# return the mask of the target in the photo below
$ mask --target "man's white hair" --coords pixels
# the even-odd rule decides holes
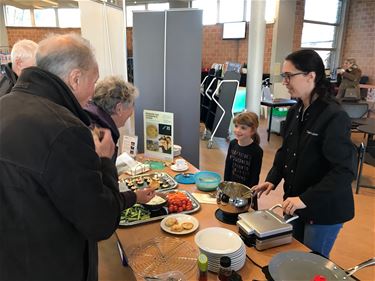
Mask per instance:
[[[16,42],[13,47],[11,53],[11,61],[14,65],[17,59],[21,59],[23,61],[30,58],[34,58],[38,48],[38,44],[31,40],[24,39]]]

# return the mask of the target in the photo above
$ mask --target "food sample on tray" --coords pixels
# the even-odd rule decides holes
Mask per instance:
[[[151,212],[139,204],[136,204],[132,207],[124,210],[121,214],[120,222],[122,223],[126,223],[130,222],[146,220],[150,219],[150,216]]]
[[[166,200],[163,198],[157,195],[155,195],[151,200],[146,203],[148,205],[156,205],[163,204]]]
[[[176,232],[180,232],[184,230],[189,230],[193,228],[194,226],[195,225],[191,222],[180,222],[174,217],[170,217],[165,221],[165,225],[170,228],[171,231]]]
[[[155,173],[153,174],[147,174],[129,177],[124,175],[123,174],[119,176],[119,182],[121,183],[125,183],[126,187],[129,189],[134,191],[138,188],[150,187],[154,189],[161,190],[166,190],[175,188],[177,186],[177,182],[171,177],[168,174],[164,173]]]
[[[190,233],[187,231],[194,231],[197,226],[187,214],[192,213],[200,209],[200,203],[187,191],[166,190],[157,194],[155,198],[144,204],[138,204],[130,208],[123,211],[121,217],[120,226],[128,226],[145,223],[165,218],[170,226],[175,225],[176,221],[181,227],[182,231],[177,234],[181,234]],[[167,207],[169,197],[175,205],[170,205],[170,208]],[[163,227],[168,228],[168,232],[170,228],[166,226],[164,220],[162,223]],[[173,214],[171,218],[169,215],[173,212],[179,214]],[[168,209],[174,210],[170,213]],[[191,227],[190,223],[195,224]],[[155,206],[151,204],[155,202]],[[174,220],[173,216],[177,216]],[[180,227],[176,227],[178,231]],[[183,211],[179,212],[182,208]]]
[[[168,205],[168,212],[171,213],[178,213],[180,212],[192,210],[193,207],[192,202],[187,196],[185,193],[181,192],[173,192],[175,193],[170,193],[167,195]]]

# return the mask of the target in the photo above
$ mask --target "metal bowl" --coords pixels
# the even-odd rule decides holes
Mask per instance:
[[[217,189],[217,195],[216,193],[217,202],[218,206],[223,212],[231,214],[237,214],[247,212],[250,206],[251,202],[251,188],[239,183],[225,181],[220,183]]]

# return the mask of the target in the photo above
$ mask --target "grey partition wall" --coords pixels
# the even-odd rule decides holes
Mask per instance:
[[[202,25],[202,11],[194,9],[176,9],[163,12],[134,12],[133,19],[133,46],[134,68],[134,83],[140,91],[140,97],[136,100],[135,121],[135,131],[139,138],[138,145],[138,151],[143,152],[143,109],[174,112],[174,143],[182,146],[182,156],[199,168],[199,132],[200,88]]]

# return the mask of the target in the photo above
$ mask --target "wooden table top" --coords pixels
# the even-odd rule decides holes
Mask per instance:
[[[197,212],[190,214],[199,220],[199,228],[195,232],[184,235],[174,235],[164,232],[160,226],[160,221],[156,221],[129,227],[119,228],[116,232],[125,252],[127,255],[128,259],[131,259],[130,254],[132,249],[153,238],[160,236],[177,237],[186,241],[190,242],[192,246],[197,248],[194,241],[194,237],[197,232],[208,227],[221,227],[226,228],[238,233],[238,229],[237,226],[223,223],[216,219],[215,212],[218,208],[216,204],[205,204],[201,203],[201,207]],[[292,250],[309,251],[309,249],[299,242],[293,239],[293,243],[261,251],[259,251],[252,247],[246,247],[246,251],[247,259],[244,267],[239,272],[241,275],[243,280],[265,280],[265,277],[260,268],[255,265],[252,261],[261,266],[266,266],[274,255],[281,252]],[[187,185],[183,184],[179,184],[177,189],[183,189],[191,192],[200,192],[194,184]],[[173,177],[178,174],[167,167],[163,170]],[[196,272],[192,272],[188,280],[196,280],[197,272],[197,266],[196,268]],[[217,275],[210,272],[208,280],[217,280]],[[194,173],[198,171],[195,167],[190,164],[188,172]],[[138,280],[144,280],[140,276],[136,276]]]

